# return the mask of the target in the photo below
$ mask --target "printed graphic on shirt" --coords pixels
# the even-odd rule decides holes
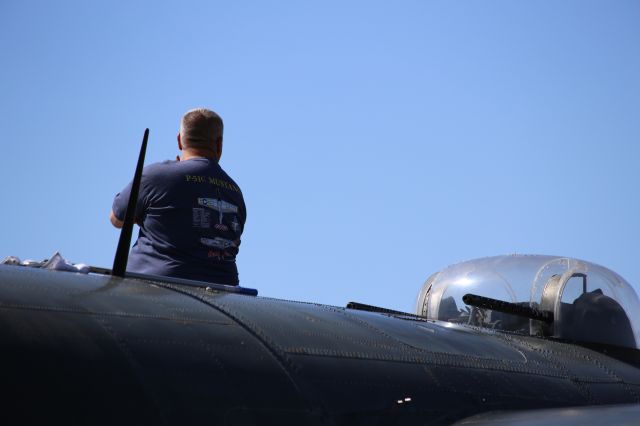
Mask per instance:
[[[237,254],[237,250],[234,253],[233,249],[237,249],[240,240],[233,241],[217,237],[212,239],[203,237],[200,240],[202,244],[210,248],[207,254],[208,258],[220,261],[235,261],[235,255]],[[226,250],[231,249],[233,250]]]
[[[218,211],[222,213],[238,213],[238,207],[232,204],[220,199],[206,198],[198,198],[198,204],[212,209]]]
[[[210,221],[211,212],[203,208],[193,208],[193,227],[210,228],[211,220]]]
[[[207,184],[214,185],[218,187],[230,190],[241,193],[240,188],[236,185],[221,179],[216,178],[208,176],[196,175],[190,175],[186,174],[188,175],[184,175],[186,182],[192,183],[203,184]]]
[[[214,226],[218,229],[222,231],[226,231],[228,229],[226,225],[223,224],[223,215],[226,213],[234,213],[234,214],[238,212],[238,208],[236,205],[232,204],[220,199],[206,198],[198,198],[198,204],[205,207],[212,209],[218,212],[218,225]]]
[[[218,237],[212,239],[203,237],[200,238],[200,242],[205,245],[219,250],[224,250],[233,247],[237,247],[236,243],[233,241]]]
[[[218,198],[207,198],[201,197],[197,199],[197,204],[203,207],[197,207],[193,209],[194,213],[194,224],[196,221],[196,210],[203,210],[197,214],[201,224],[202,218],[205,214],[211,215],[211,209],[218,213],[218,220],[213,219],[213,225],[209,216],[207,216],[206,223],[218,231],[227,233],[230,227],[238,238],[241,226],[238,219],[237,214],[239,210],[238,206]],[[200,237],[200,243],[209,248],[207,255],[208,258],[220,261],[234,261],[237,253],[240,242],[239,238],[234,241],[225,238],[217,237],[214,238]],[[222,234],[228,237],[230,234]]]
[[[226,261],[231,262],[235,261],[235,256],[229,252],[216,250],[209,250],[207,254],[208,259],[213,259],[219,261]]]
[[[231,226],[234,232],[238,232],[240,229],[240,225],[238,221],[237,216],[234,215],[231,224]]]

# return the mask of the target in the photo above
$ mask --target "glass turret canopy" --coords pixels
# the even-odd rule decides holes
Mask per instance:
[[[534,255],[510,255],[477,259],[450,266],[430,276],[424,284],[418,296],[416,307],[416,314],[432,319],[492,328],[499,330],[585,342],[637,348],[640,341],[640,302],[631,285],[616,273],[606,268],[589,262],[565,257]],[[509,313],[477,305],[473,306],[465,304],[463,298],[467,293],[506,302],[511,306],[548,313],[551,321],[543,321]]]

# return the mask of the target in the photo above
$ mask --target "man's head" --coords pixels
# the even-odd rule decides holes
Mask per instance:
[[[219,160],[222,152],[223,128],[223,122],[220,116],[213,111],[203,108],[196,108],[185,113],[181,120],[180,131],[178,138],[179,147],[181,150],[190,151],[199,155],[212,156]]]

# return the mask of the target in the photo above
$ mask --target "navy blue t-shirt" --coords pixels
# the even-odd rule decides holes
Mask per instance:
[[[139,236],[130,253],[127,271],[183,278],[232,285],[238,284],[238,274],[235,262],[246,218],[246,209],[241,190],[215,161],[205,158],[194,158],[184,161],[166,161],[144,167],[136,210],[136,221],[140,226]],[[130,182],[114,199],[112,210],[119,220],[124,220],[131,187]]]

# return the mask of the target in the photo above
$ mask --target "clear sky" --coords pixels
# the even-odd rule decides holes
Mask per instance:
[[[42,260],[58,250],[71,261],[111,267],[119,233],[107,221],[113,197],[131,179],[145,126],[151,130],[146,164],[175,157],[179,118],[187,110],[202,105],[218,111],[225,121],[225,149],[221,164],[242,188],[249,212],[238,262],[242,285],[256,288],[265,296],[342,305],[351,300],[411,311],[421,284],[433,272],[458,261],[491,255],[515,253],[557,254],[585,259],[607,266],[640,288],[639,240],[640,126],[640,1],[326,1],[54,1],[1,0],[0,5],[0,105],[2,208],[0,212],[0,254]]]

